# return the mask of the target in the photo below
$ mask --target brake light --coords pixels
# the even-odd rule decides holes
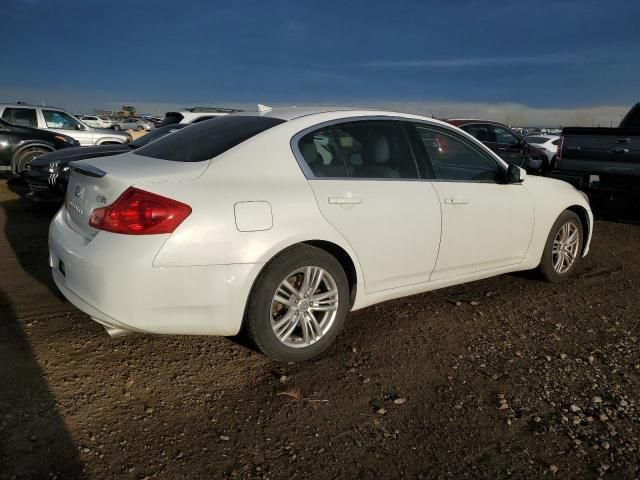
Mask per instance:
[[[557,146],[556,157],[556,161],[560,160],[563,147],[564,137],[565,136],[561,135]]]
[[[190,214],[192,210],[190,206],[168,198],[132,187],[130,187],[117,198],[111,205],[93,210],[89,219],[89,225],[97,229],[116,233],[134,235],[143,235],[172,233]]]

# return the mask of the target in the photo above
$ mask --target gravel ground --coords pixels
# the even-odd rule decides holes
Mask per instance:
[[[0,279],[0,478],[175,479],[181,478],[334,479],[411,478],[491,479],[512,478],[640,478],[640,347],[639,342],[640,226],[598,220],[591,251],[575,278],[562,285],[549,285],[528,274],[508,275],[382,304],[351,314],[335,345],[321,359],[301,364],[278,364],[227,338],[134,336],[113,340],[98,326],[60,297],[51,282],[47,264],[46,233],[54,208],[28,203],[0,181]]]

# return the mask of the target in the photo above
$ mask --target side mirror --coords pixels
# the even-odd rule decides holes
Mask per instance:
[[[523,182],[526,176],[526,171],[522,168],[515,165],[509,164],[507,172],[507,184],[518,184]]]
[[[76,130],[84,130],[84,126],[82,124],[78,123],[77,125],[76,123]]]

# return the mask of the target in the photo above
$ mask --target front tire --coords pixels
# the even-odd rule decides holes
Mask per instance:
[[[566,209],[558,218],[551,229],[548,237],[540,264],[538,268],[543,278],[550,282],[557,283],[565,280],[575,269],[581,257],[584,238],[582,222],[577,214]]]
[[[308,245],[301,245],[290,248],[278,256],[267,265],[256,281],[248,301],[244,329],[259,350],[270,357],[283,362],[308,360],[320,354],[328,348],[341,329],[350,307],[348,282],[345,272],[337,259],[325,251]]]

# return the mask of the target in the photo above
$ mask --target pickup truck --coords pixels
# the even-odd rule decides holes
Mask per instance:
[[[640,193],[640,102],[627,113],[617,128],[590,128],[568,127],[563,129],[556,156],[556,161],[550,176],[569,182],[579,189],[608,192]]]

